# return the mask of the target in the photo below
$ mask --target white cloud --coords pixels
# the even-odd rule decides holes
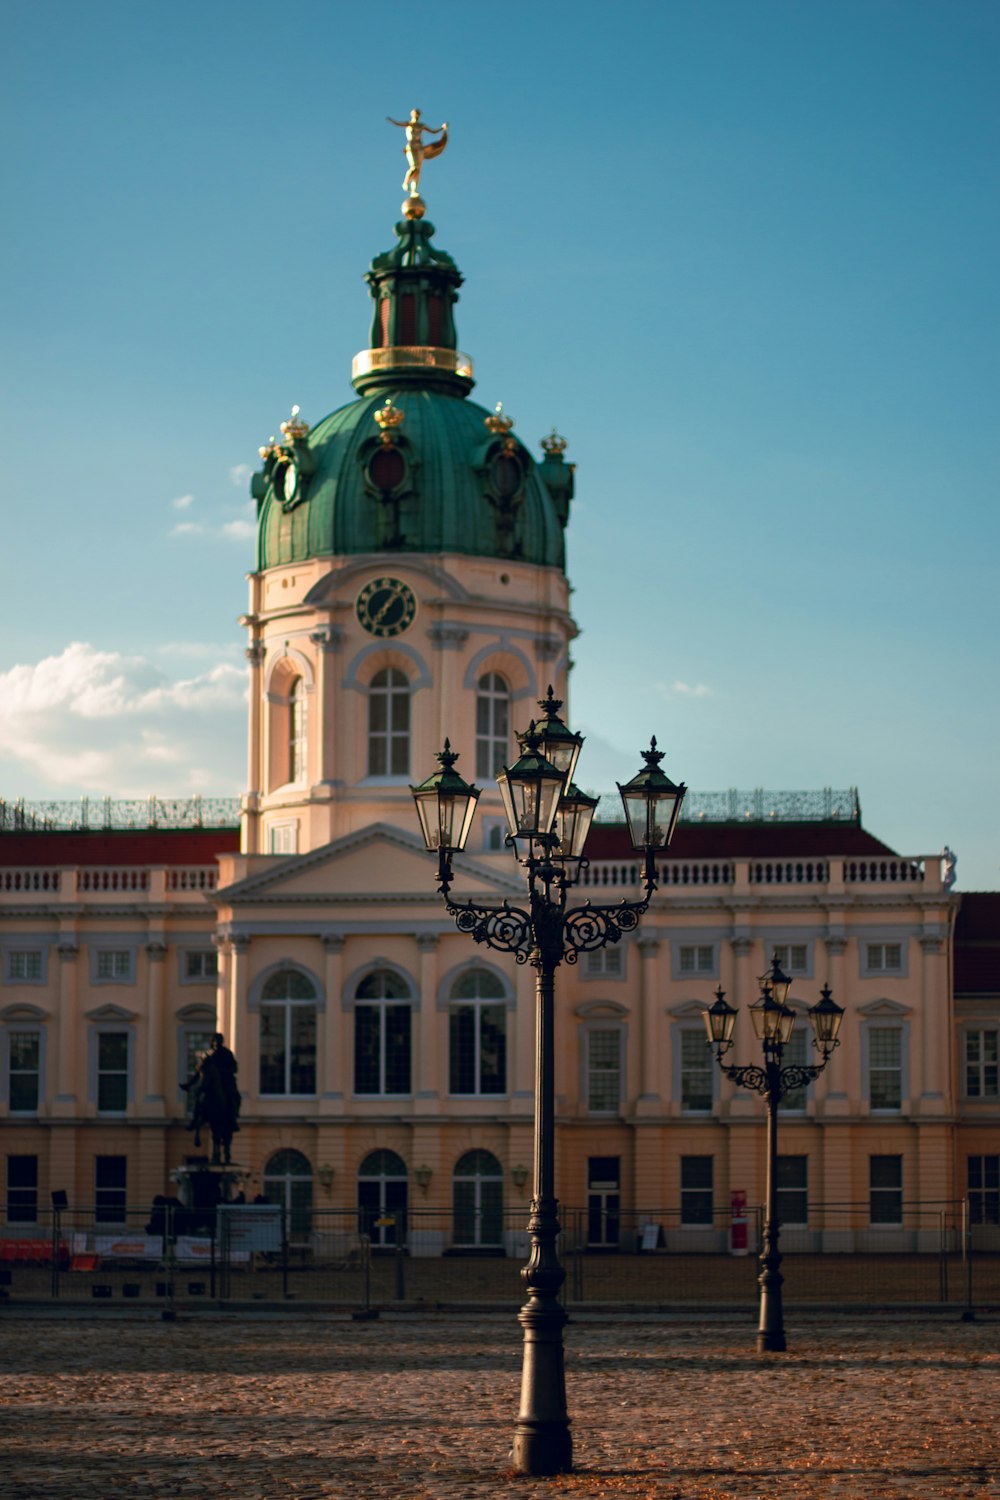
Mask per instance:
[[[230,482],[237,487],[243,487],[248,483],[254,471],[250,465],[245,463],[240,463],[230,468],[229,473]]]
[[[702,682],[693,686],[681,681],[674,681],[672,690],[675,694],[699,698],[703,697],[712,696],[713,690]]]
[[[231,796],[242,784],[245,749],[247,676],[243,667],[221,660],[197,675],[174,680],[147,658],[100,650],[77,641],[57,655],[0,673],[0,756],[4,763],[0,797],[94,794],[128,797],[154,792],[165,796],[204,791]]]
[[[181,511],[189,509],[195,502],[195,496],[192,494],[186,494],[175,498],[171,502],[171,506],[175,509]]]
[[[257,533],[257,527],[255,521],[242,519],[236,519],[223,524],[220,529],[222,535],[234,540],[251,540],[255,538]]]
[[[172,528],[170,534],[171,536],[192,535],[204,534],[205,528],[201,523],[187,521],[178,523]]]

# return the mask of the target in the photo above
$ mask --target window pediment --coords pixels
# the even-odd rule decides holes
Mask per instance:
[[[619,1002],[611,1001],[596,1000],[583,1003],[575,1008],[574,1014],[580,1018],[589,1020],[600,1019],[621,1019],[628,1016],[629,1012],[627,1007]]]
[[[906,1006],[898,1002],[883,997],[858,1007],[859,1013],[869,1018],[900,1018],[912,1014],[912,1007]]]
[[[88,1020],[92,1022],[131,1022],[136,1020],[137,1012],[128,1010],[117,1005],[109,1004],[94,1009],[85,1013]]]
[[[48,1013],[36,1006],[28,1004],[22,1002],[10,1005],[0,1010],[0,1021],[9,1022],[23,1021],[44,1022],[49,1019]]]

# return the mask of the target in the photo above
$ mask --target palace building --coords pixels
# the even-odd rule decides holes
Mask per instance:
[[[564,543],[576,478],[555,431],[531,454],[507,416],[474,403],[472,362],[458,350],[454,311],[463,278],[412,195],[391,249],[372,260],[370,345],[353,359],[354,399],[311,426],[294,410],[253,479],[260,533],[244,623],[250,667],[249,784],[238,808],[92,805],[44,822],[9,807],[0,819],[0,1091],[7,1221],[26,1222],[60,1190],[110,1224],[169,1189],[170,1174],[193,1150],[182,1086],[217,1028],[237,1055],[244,1104],[234,1154],[256,1191],[288,1204],[303,1235],[313,1208],[361,1210],[375,1238],[405,1237],[408,1210],[438,1210],[421,1250],[509,1248],[530,1196],[534,1050],[534,971],[459,934],[440,899],[410,797],[447,737],[483,791],[469,848],[455,860],[454,902],[524,899],[495,778],[550,685],[565,700],[574,636]],[[975,1190],[982,1213],[996,1216],[999,1004],[996,990],[955,992],[957,897],[942,856],[896,854],[862,826],[856,793],[691,796],[637,932],[557,972],[557,1191],[592,1246],[617,1244],[624,1224],[651,1217],[693,1246],[717,1249],[732,1195],[764,1196],[764,1111],[759,1099],[724,1080],[707,1046],[701,1014],[720,985],[740,1011],[734,1057],[757,1059],[745,1009],[775,953],[795,982],[791,1001],[801,1014],[786,1058],[807,1061],[806,1011],[826,982],[846,1011],[839,1048],[820,1080],[784,1102],[781,1171],[785,1223],[799,1226],[801,1247],[850,1248],[871,1224],[919,1240],[904,1205],[948,1203]],[[620,823],[594,824],[579,895],[606,902],[639,895],[642,870]],[[814,1205],[861,1205],[851,1220],[816,1217]],[[970,919],[995,933],[995,910],[978,901]]]

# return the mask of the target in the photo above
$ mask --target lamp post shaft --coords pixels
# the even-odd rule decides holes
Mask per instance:
[[[778,1109],[781,1092],[780,1058],[776,1064],[773,1060],[766,1061],[767,1083],[767,1153],[766,1214],[758,1283],[760,1287],[760,1311],[757,1344],[758,1352],[781,1352],[786,1350],[782,1294],[783,1278],[780,1268],[782,1258],[778,1246],[780,1230],[777,1207],[777,1165]]]
[[[539,1476],[568,1472],[572,1466],[572,1446],[566,1402],[562,1332],[568,1316],[557,1298],[566,1275],[557,1255],[558,1222],[554,1162],[555,1031],[554,1026],[554,973],[562,955],[541,941],[532,956],[536,969],[536,1062],[534,1144],[534,1189],[528,1224],[531,1245],[528,1263],[521,1271],[529,1297],[518,1317],[524,1332],[521,1402],[515,1429],[512,1457],[517,1472]]]

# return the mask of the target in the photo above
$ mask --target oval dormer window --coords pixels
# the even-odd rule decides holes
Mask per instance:
[[[522,487],[524,477],[522,465],[515,453],[501,453],[492,460],[490,467],[490,478],[493,489],[501,500],[511,500],[516,496]]]
[[[400,487],[406,478],[406,462],[400,450],[394,446],[383,446],[376,450],[369,462],[367,470],[369,480],[373,487],[384,494],[392,493]]]

